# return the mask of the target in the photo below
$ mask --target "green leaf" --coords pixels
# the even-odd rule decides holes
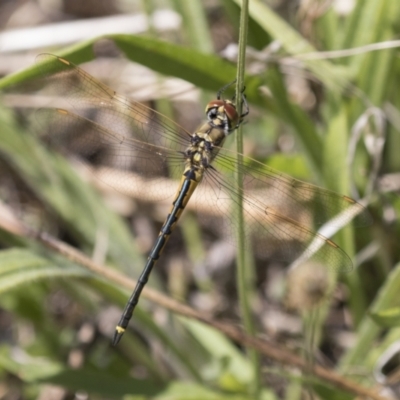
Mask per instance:
[[[93,45],[96,39],[88,41],[82,42],[68,48],[58,53],[61,56],[68,59],[71,62],[78,64],[90,61],[95,58],[93,50]],[[11,87],[15,85],[19,85],[25,82],[40,78],[42,77],[42,73],[35,63],[33,58],[31,67],[26,68],[21,71],[8,75],[0,79],[0,91]]]
[[[252,369],[250,363],[227,338],[215,329],[197,321],[184,318],[179,318],[180,320],[203,347],[215,359],[226,375],[225,378],[228,379],[229,375],[234,379],[229,380],[225,380],[225,384],[233,385],[237,388],[252,381]]]
[[[191,383],[172,382],[165,391],[156,397],[157,400],[167,400],[171,399],[178,400],[250,400],[250,397],[244,395],[236,394],[223,394],[216,391],[211,390],[203,386]]]
[[[400,327],[400,307],[395,307],[377,312],[370,312],[369,314],[372,319],[380,326],[389,328],[390,327]]]
[[[44,377],[36,382],[57,385],[75,391],[83,391],[92,394],[98,394],[106,397],[119,398],[126,395],[155,396],[162,390],[163,385],[151,379],[136,379],[132,377],[121,378],[113,376],[107,372],[97,371],[93,371],[88,368],[82,368],[78,370],[63,369],[61,372]]]
[[[341,361],[341,366],[342,370],[347,369],[349,366],[362,364],[364,360],[368,357],[366,349],[373,349],[373,344],[381,330],[381,327],[374,322],[371,318],[369,313],[364,318],[359,326],[355,344],[351,348],[346,355]],[[391,309],[398,306],[398,302],[400,290],[400,264],[397,264],[387,277],[384,284],[380,287],[379,291],[370,308],[370,314],[379,314],[383,310]]]
[[[350,400],[354,399],[354,395],[346,392],[344,392],[339,389],[338,388],[322,384],[323,383],[313,383],[312,386],[316,393],[318,394],[319,398],[326,400]]]
[[[32,284],[33,281],[64,277],[90,277],[91,275],[87,270],[69,263],[63,262],[61,258],[54,262],[53,260],[41,257],[30,251],[25,249],[17,249],[4,250],[0,252],[0,293],[6,292],[24,284]]]
[[[328,122],[327,133],[323,145],[323,152],[324,160],[323,164],[325,168],[324,173],[324,179],[329,188],[340,193],[346,193],[349,189],[349,182],[347,160],[348,132],[347,120],[345,104],[337,99],[330,96],[330,114]]]
[[[313,172],[321,173],[322,159],[322,155],[321,151],[322,141],[315,128],[314,124],[308,115],[297,105],[291,102],[285,86],[281,72],[276,68],[270,68],[268,79],[269,87],[273,94],[275,103],[280,114],[281,119],[291,125],[295,134],[305,153],[306,158]]]
[[[126,57],[164,75],[178,77],[186,80],[201,88],[210,90],[214,92],[235,79],[236,66],[218,56],[201,52],[188,47],[181,46],[157,39],[142,36],[122,35],[108,35],[107,38],[113,40],[118,47],[123,51]],[[94,58],[93,47],[94,43],[101,38],[97,38],[73,46],[58,53],[58,55],[76,64],[89,61]],[[14,85],[18,85],[36,78],[41,78],[41,71],[33,62],[31,67],[10,75],[0,80],[0,91]],[[248,76],[245,81],[248,100],[261,105],[268,106],[268,102],[260,94],[258,89],[261,84],[260,78],[253,76]]]
[[[109,373],[88,367],[73,370],[61,364],[42,357],[25,357],[23,362],[16,361],[9,348],[4,347],[0,349],[0,364],[3,369],[18,376],[21,381],[32,384],[50,384],[60,386],[66,389],[74,391],[82,391],[92,394],[98,394],[104,397],[119,398],[125,395],[155,396],[165,387],[161,384],[151,379],[136,379],[132,377],[122,377],[114,376]]]
[[[235,79],[236,69],[235,65],[226,61],[219,57],[194,50],[188,47],[181,46],[151,38],[145,37],[126,35],[113,35],[109,36],[131,61],[137,62],[165,75],[174,76],[184,79],[200,87],[211,90],[222,87],[226,83]]]
[[[278,154],[280,153],[270,156],[267,162],[267,165],[275,169],[291,176],[297,179],[304,180],[310,180],[310,171],[304,160],[303,156],[296,154],[297,155],[289,154]]]

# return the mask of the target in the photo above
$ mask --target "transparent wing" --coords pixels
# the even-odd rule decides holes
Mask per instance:
[[[52,142],[63,149],[79,155],[97,166],[110,166],[139,174],[134,180],[131,175],[119,175],[116,180],[107,183],[117,188],[136,186],[141,190],[148,192],[157,191],[159,198],[170,196],[176,190],[177,180],[172,192],[160,188],[158,176],[179,178],[183,171],[184,158],[183,153],[190,142],[190,134],[168,118],[141,104],[129,101],[69,62],[52,55],[42,55],[38,57],[39,66],[51,91],[67,100],[73,110],[45,109],[37,111],[40,132]],[[214,168],[209,168],[203,181],[195,193],[199,205],[223,217],[229,229],[229,237],[234,241],[236,221],[232,206],[239,196],[243,199],[246,233],[258,252],[266,256],[291,262],[301,256],[316,259],[337,269],[348,270],[352,267],[351,260],[335,243],[316,232],[319,226],[340,214],[336,221],[341,227],[353,218],[355,209],[360,214],[364,207],[350,198],[297,180],[276,171],[254,160],[247,158],[239,165],[244,177],[244,190],[238,194],[235,185],[234,174],[237,162],[233,152],[221,149],[213,164]]]
[[[183,171],[184,151],[190,143],[190,134],[174,122],[145,105],[131,101],[119,95],[81,69],[65,60],[51,54],[42,54],[37,57],[37,63],[46,84],[45,89],[47,94],[56,96],[65,100],[66,109],[40,109],[35,114],[35,128],[41,136],[55,147],[65,152],[78,156],[92,166],[99,167],[110,167],[127,172],[138,173],[136,180],[123,174],[114,174],[114,179],[104,176],[111,171],[95,172],[98,178],[120,191],[130,188],[138,193],[145,192],[149,197],[153,192],[159,200],[173,195],[174,191],[161,189],[157,177],[180,177]]]
[[[92,121],[63,109],[49,109],[39,109],[35,114],[37,130],[44,140],[54,148],[68,155],[72,155],[76,161],[81,162],[100,180],[119,191],[133,193],[137,197],[160,200],[173,196],[177,188],[178,180],[166,190],[160,177],[175,177],[179,180],[183,170],[183,155],[174,150],[148,143],[106,128]]]
[[[295,179],[278,172],[252,159],[245,157],[239,167],[243,174],[243,190],[239,194],[243,202],[243,209],[245,221],[245,233],[259,255],[288,262],[292,262],[300,257],[315,260],[342,271],[350,271],[353,263],[344,251],[329,239],[316,232],[321,225],[329,221],[340,226],[344,226],[353,219],[355,215],[361,214],[362,223],[367,223],[368,219],[363,206],[351,198]],[[227,223],[227,237],[235,242],[236,220],[234,206],[238,197],[234,175],[237,161],[229,150],[221,149],[213,165],[214,169],[207,170],[206,176],[196,195],[200,203],[207,203],[206,207],[217,209]]]
[[[145,142],[179,151],[183,151],[189,143],[190,135],[187,131],[163,115],[144,105],[127,99],[97,80],[81,69],[66,60],[50,54],[41,54],[36,59],[40,72],[45,79],[47,91],[63,98],[72,107],[74,113],[97,122],[110,131],[118,132],[120,136],[128,136]]]

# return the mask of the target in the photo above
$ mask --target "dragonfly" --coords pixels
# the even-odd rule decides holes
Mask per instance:
[[[42,54],[37,57],[37,63],[48,90],[66,100],[68,108],[44,108],[35,112],[42,135],[56,146],[68,151],[78,151],[80,156],[95,163],[97,168],[109,164],[124,171],[134,171],[138,180],[129,175],[121,175],[119,185],[132,186],[139,185],[147,192],[161,192],[157,177],[162,176],[170,178],[175,193],[169,213],[163,224],[134,290],[127,303],[115,331],[112,343],[117,345],[127,328],[144,287],[147,283],[151,273],[191,197],[204,202],[207,208],[218,211],[230,229],[228,235],[234,242],[237,219],[228,204],[234,205],[237,199],[241,199],[245,224],[245,236],[258,252],[290,262],[300,258],[315,260],[340,271],[352,270],[352,262],[348,255],[333,241],[318,233],[318,227],[333,219],[342,227],[356,215],[364,212],[364,207],[352,198],[290,177],[256,160],[244,156],[239,163],[235,152],[223,147],[225,141],[242,123],[250,112],[245,95],[241,93],[244,112],[238,113],[233,100],[226,100],[223,95],[227,85],[218,92],[216,98],[206,105],[206,121],[193,132],[189,132],[167,117],[141,103],[127,99],[67,60],[51,54]],[[243,177],[243,187],[236,185],[235,175],[239,169]]]

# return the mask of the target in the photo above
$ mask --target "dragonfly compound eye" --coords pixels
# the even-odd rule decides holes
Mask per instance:
[[[225,102],[224,109],[231,126],[237,126],[239,118],[235,105],[233,103],[226,101]]]

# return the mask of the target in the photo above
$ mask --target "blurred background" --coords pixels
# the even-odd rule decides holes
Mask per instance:
[[[271,255],[249,251],[247,260],[251,311],[257,335],[316,364],[333,369],[366,386],[380,388],[383,393],[399,396],[400,361],[399,246],[400,137],[398,36],[400,5],[393,1],[359,0],[252,0],[250,6],[245,86],[250,112],[243,127],[244,154],[287,175],[356,199],[365,205],[364,221],[349,224],[333,238],[354,261],[350,274],[313,263],[292,270]],[[222,86],[235,79],[240,10],[240,1],[228,0],[0,1],[0,221],[12,217],[41,232],[46,232],[79,249],[96,261],[119,270],[136,280],[168,212],[173,194],[168,193],[168,183],[154,195],[149,189],[135,190],[121,177],[108,184],[75,158],[55,151],[37,137],[34,121],[37,110],[50,105],[34,60],[39,53],[55,53],[74,63],[122,95],[159,111],[191,133],[204,120],[204,108]],[[283,366],[263,357],[251,357],[247,351],[207,325],[185,319],[143,298],[119,347],[109,345],[129,292],[42,246],[34,240],[13,234],[0,223],[0,399],[144,398],[171,399],[348,399],[355,397],[321,381],[304,376],[294,367]],[[153,273],[149,285],[201,311],[238,326],[242,323],[236,280],[236,250],[222,228],[228,215],[209,212],[197,219],[201,202],[190,205],[173,233]],[[62,91],[50,106],[63,107]],[[226,148],[235,150],[234,138],[230,138]],[[71,145],[79,155],[79,141]]]

